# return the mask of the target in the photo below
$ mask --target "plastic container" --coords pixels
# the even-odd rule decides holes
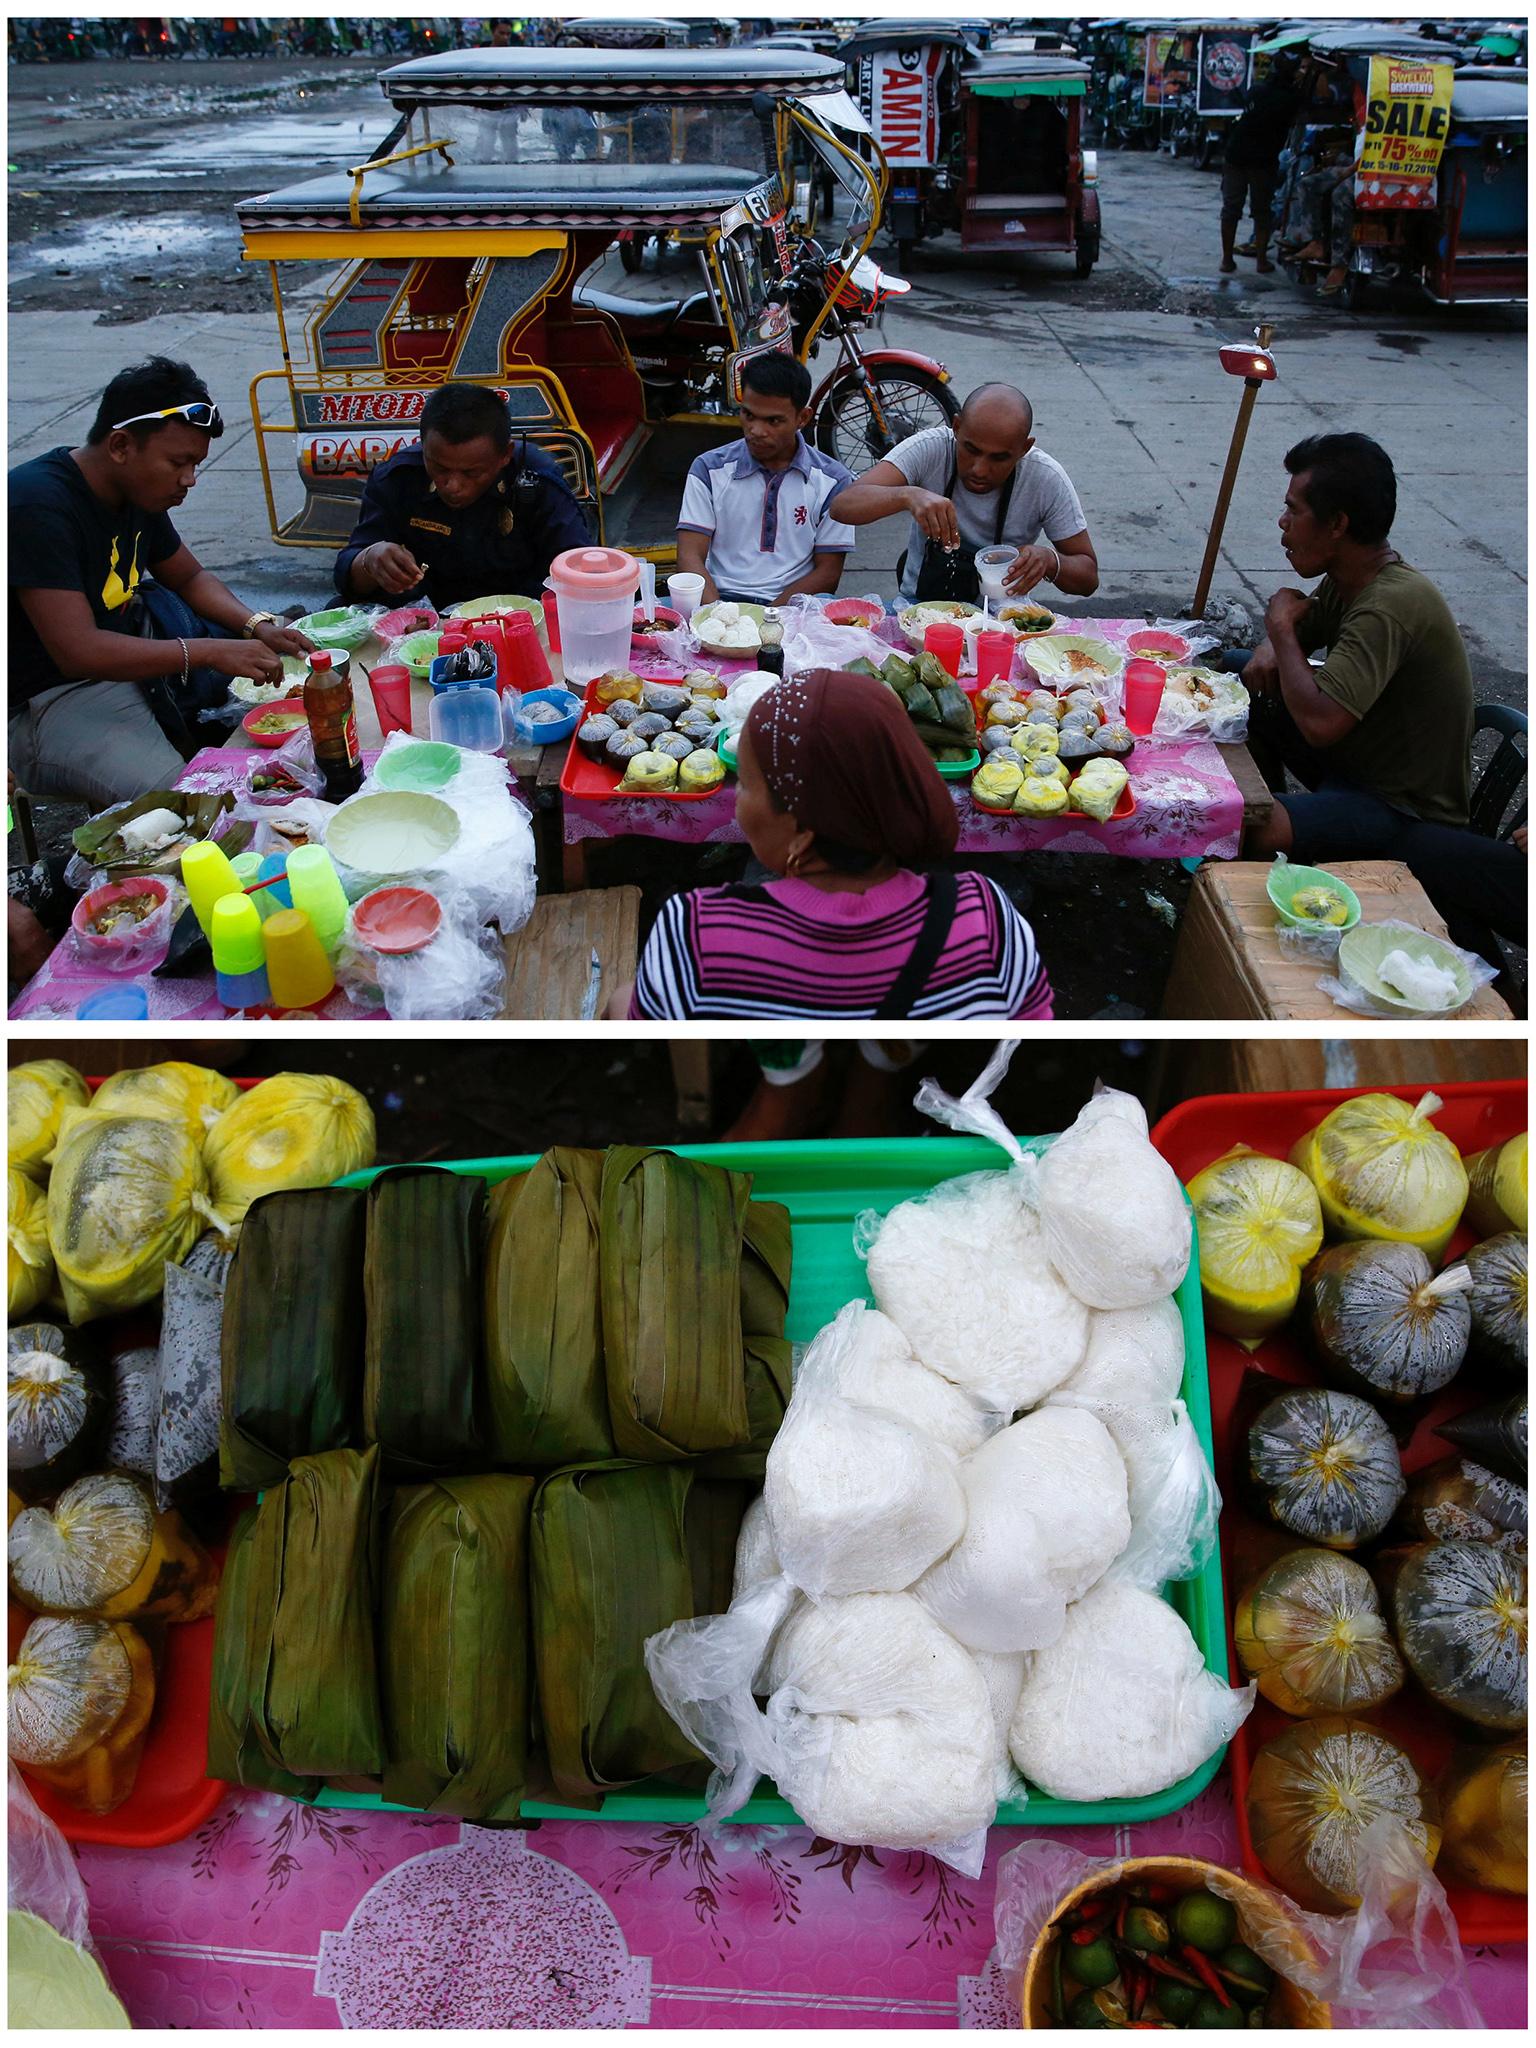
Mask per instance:
[[[293,908],[306,913],[328,954],[333,953],[341,938],[349,906],[347,897],[330,854],[323,845],[311,844],[293,848],[287,856],[287,878]]]
[[[412,670],[405,662],[379,665],[368,673],[368,682],[376,713],[381,737],[396,731],[411,733],[411,696]]]
[[[1008,597],[1003,577],[1019,551],[1010,545],[996,544],[977,550],[974,557],[981,593],[995,611]]]
[[[77,901],[70,917],[76,949],[95,966],[111,971],[118,967],[148,964],[144,950],[150,945],[150,934],[143,928],[158,923],[165,925],[164,942],[169,942],[171,918],[165,908],[170,894],[168,882],[156,877],[130,877],[90,891]],[[90,922],[107,908],[125,899],[152,895],[157,906],[141,923],[120,934],[98,934],[89,929]]]
[[[943,666],[952,678],[958,679],[963,662],[965,646],[965,632],[959,624],[935,622],[926,627],[924,634],[924,650],[934,656]]]
[[[266,922],[263,933],[267,959],[271,1001],[279,1010],[302,1010],[323,1002],[335,986],[331,963],[307,913],[295,908],[276,911]]]
[[[705,578],[696,572],[678,572],[667,578],[666,587],[671,606],[685,622],[690,619],[702,600]]]
[[[1140,736],[1150,735],[1153,729],[1166,682],[1166,671],[1162,664],[1143,658],[1134,658],[1126,663],[1123,679],[1123,707],[1124,722],[1130,731]]]
[[[431,739],[469,751],[495,753],[504,745],[501,700],[496,689],[482,683],[471,682],[444,686],[432,699],[429,710]]]
[[[968,678],[964,686],[969,691],[979,690],[992,682],[1011,676],[1016,646],[1015,636],[1005,629],[984,630],[976,636],[976,675],[973,682]]]
[[[1297,892],[1316,887],[1326,887],[1336,892],[1348,907],[1348,917],[1342,926],[1331,928],[1343,931],[1351,930],[1361,919],[1361,904],[1352,889],[1326,870],[1297,865],[1278,859],[1271,866],[1266,883],[1266,892],[1283,926],[1320,929],[1316,920],[1292,914],[1291,903]]]
[[[618,797],[622,771],[605,759],[590,760],[577,745],[571,744],[562,771],[560,785],[563,794],[582,801],[608,800]],[[625,801],[642,801],[658,804],[703,802],[720,795],[723,784],[712,790],[685,790],[676,788],[645,794],[625,793]],[[715,744],[729,770],[735,770],[735,748],[728,752],[716,739]],[[583,709],[583,717],[599,709],[589,684]]]
[[[130,1021],[147,1019],[149,1006],[147,992],[136,983],[125,987],[100,991],[85,998],[76,1008],[74,1014],[77,1021]],[[29,1779],[35,1793],[40,1793],[41,1787]]]
[[[1423,1084],[1332,1091],[1260,1092],[1194,1098],[1175,1107],[1151,1130],[1152,1141],[1184,1183],[1239,1142],[1280,1159],[1338,1104],[1364,1093],[1386,1093],[1414,1103],[1426,1092]],[[1265,1338],[1251,1355],[1234,1339],[1213,1331],[1209,1336],[1209,1392],[1214,1421],[1215,1467],[1224,1502],[1220,1525],[1227,1588],[1231,1602],[1274,1554],[1273,1532],[1244,1513],[1234,1481],[1236,1411],[1244,1376],[1255,1371],[1274,1378],[1277,1392],[1287,1385],[1315,1385],[1318,1379],[1298,1339],[1288,1327]],[[1527,1089],[1522,1080],[1435,1084],[1444,1107],[1432,1119],[1465,1156],[1502,1143],[1527,1127]],[[1429,1777],[1439,1772],[1454,1744],[1454,1723],[1410,1679],[1399,1694],[1365,1717],[1403,1747]],[[1526,1941],[1526,1900],[1446,1882],[1447,1894],[1464,1943]],[[1234,1804],[1244,1867],[1254,1876],[1264,1876],[1246,1821],[1246,1792],[1254,1753],[1294,1721],[1260,1696],[1253,1714],[1232,1739],[1231,1752]],[[1409,1475],[1451,1452],[1434,1433],[1439,1424],[1493,1397],[1492,1386],[1473,1378],[1452,1383],[1424,1405],[1401,1455]],[[1452,1238],[1444,1259],[1451,1263],[1475,1238],[1464,1224]]]
[[[224,850],[213,841],[199,841],[185,850],[180,861],[182,881],[198,923],[205,935],[209,933],[213,907],[220,897],[239,892],[241,884]]]
[[[511,691],[503,700],[503,721],[506,745],[541,746],[570,739],[584,713],[583,700],[571,691],[553,686],[520,694]],[[530,706],[542,703],[551,704],[562,714],[553,721],[529,722],[527,715]]]
[[[884,1210],[949,1178],[980,1170],[1000,1170],[1002,1154],[979,1138],[930,1138],[674,1147],[678,1154],[754,1175],[754,1198],[785,1203],[792,1217],[793,1261],[787,1332],[792,1342],[806,1342],[851,1299],[868,1299],[864,1266],[853,1250],[853,1218],[868,1206]],[[1057,1826],[1132,1823],[1170,1813],[1189,1803],[1214,1777],[1222,1759],[1220,1751],[1178,1785],[1151,1797],[1075,1805],[1033,1793],[1026,1808],[1003,1804],[997,1813],[999,1825]],[[609,1793],[598,1810],[582,1811],[531,1800],[522,1808],[527,1817],[687,1822],[704,1816],[703,1797],[657,1780]],[[1189,1625],[1210,1669],[1226,1678],[1228,1667],[1220,1568],[1214,1557],[1201,1578],[1169,1588],[1169,1600]],[[1182,1394],[1201,1443],[1210,1454],[1211,1434],[1197,1257],[1177,1296],[1185,1330],[1186,1363]],[[799,1824],[789,1805],[764,1783],[733,1820],[748,1824]],[[531,1156],[452,1163],[449,1169],[499,1182],[536,1164]],[[321,1805],[379,1807],[378,1796],[328,1789],[319,1796]],[[340,1185],[367,1186],[376,1176],[371,1170],[350,1176]]]
[[[550,579],[556,590],[563,669],[567,680],[582,684],[606,672],[623,669],[628,663],[634,602],[640,567],[633,557],[615,548],[588,546],[563,551],[551,564]]]
[[[287,854],[282,852],[273,852],[260,860],[257,879],[272,884],[253,896],[259,915],[264,922],[279,910],[293,909],[291,890],[286,874]]]

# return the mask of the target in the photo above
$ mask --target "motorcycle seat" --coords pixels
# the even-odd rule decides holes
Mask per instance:
[[[704,295],[695,293],[689,297],[652,301],[607,293],[587,285],[580,285],[572,295],[578,305],[610,315],[620,322],[627,333],[638,335],[657,335],[669,329],[688,306]]]

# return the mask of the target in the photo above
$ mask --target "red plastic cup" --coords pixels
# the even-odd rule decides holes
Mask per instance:
[[[561,652],[557,596],[551,582],[546,578],[542,599],[546,628],[546,637],[550,651],[556,653]]]
[[[1132,659],[1127,663],[1124,673],[1124,720],[1130,731],[1144,737],[1152,732],[1166,682],[1166,671],[1160,663],[1142,659]]]
[[[1011,675],[1015,650],[1015,635],[1003,630],[987,630],[978,634],[976,642],[977,674],[974,687],[978,690],[992,682],[1005,679]]]
[[[926,628],[924,636],[924,649],[935,656],[953,678],[958,679],[963,659],[965,635],[963,629],[957,624],[935,621]]]
[[[368,676],[369,687],[377,713],[381,738],[395,731],[411,733],[411,677],[409,668],[402,664],[383,664],[372,669]]]
[[[552,687],[554,679],[533,619],[527,612],[505,614],[501,622],[504,629],[506,654],[505,682],[523,693]]]

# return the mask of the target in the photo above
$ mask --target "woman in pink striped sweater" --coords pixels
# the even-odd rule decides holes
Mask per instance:
[[[692,891],[666,903],[646,945],[630,1006],[631,1016],[664,1019],[1050,1018],[1051,992],[1028,925],[999,887],[982,875],[949,871],[959,829],[949,792],[894,692],[876,678],[821,668],[781,682],[754,705],[739,741],[737,817],[754,854],[777,880]]]

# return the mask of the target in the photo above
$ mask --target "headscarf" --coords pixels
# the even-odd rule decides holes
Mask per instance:
[[[907,868],[925,869],[953,854],[958,838],[958,817],[946,786],[896,693],[878,678],[821,667],[781,681],[753,704],[744,731],[775,803],[815,836],[890,859]]]

